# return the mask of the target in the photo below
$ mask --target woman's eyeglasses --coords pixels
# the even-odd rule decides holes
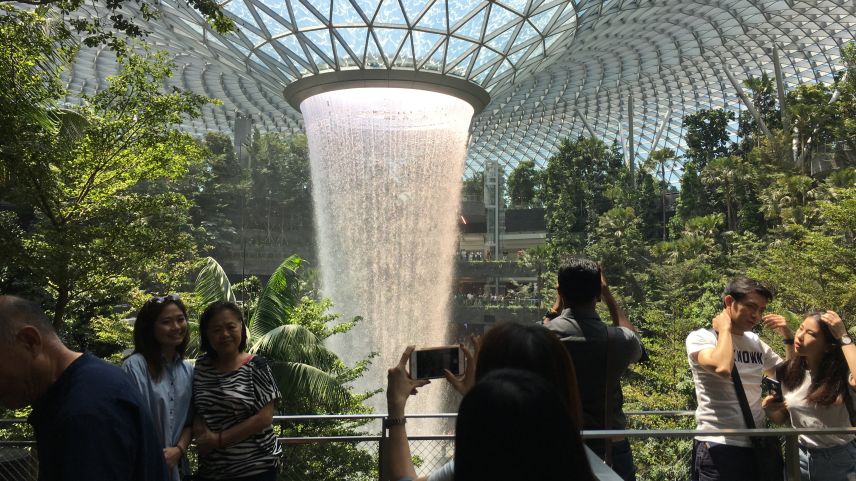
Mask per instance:
[[[164,296],[155,296],[151,298],[148,302],[157,304],[161,304],[167,301],[176,302],[181,300],[180,296],[176,294],[169,294]]]

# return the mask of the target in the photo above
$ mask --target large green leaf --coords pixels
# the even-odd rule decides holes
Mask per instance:
[[[271,361],[272,372],[279,388],[284,396],[312,399],[314,405],[320,408],[335,409],[347,402],[350,396],[348,390],[338,382],[336,378],[317,368],[306,364],[291,362],[281,362]]]
[[[270,331],[284,324],[298,301],[298,293],[296,284],[292,287],[291,282],[303,259],[296,255],[292,255],[283,261],[274,272],[263,290],[256,309],[251,318],[249,325],[250,334],[254,338],[258,338]]]
[[[250,352],[261,354],[274,361],[294,362],[308,364],[318,367],[329,366],[333,364],[337,358],[336,354],[329,350],[323,345],[323,341],[316,336],[308,329],[303,326],[294,324],[285,324],[277,327],[267,332],[255,341],[250,348]]]
[[[202,306],[207,306],[213,302],[222,301],[236,302],[236,299],[232,291],[230,282],[225,272],[216,260],[210,257],[203,259],[203,266],[197,277],[195,285],[195,291]]]

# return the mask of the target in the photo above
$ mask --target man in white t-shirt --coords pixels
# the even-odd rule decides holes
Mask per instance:
[[[751,330],[762,320],[764,327],[775,331],[784,338],[789,358],[793,353],[793,334],[783,317],[773,313],[762,315],[773,296],[772,292],[756,280],[744,277],[735,277],[726,287],[723,298],[724,308],[713,320],[711,329],[700,329],[690,333],[686,341],[687,354],[695,385],[698,406],[696,412],[698,430],[725,429],[738,429],[746,427],[731,376],[732,369],[736,366],[757,428],[764,426],[764,414],[761,404],[761,381],[763,374],[774,376],[774,367],[783,360]],[[696,436],[694,445],[693,481],[753,481],[757,479],[753,449],[748,437],[732,436]]]

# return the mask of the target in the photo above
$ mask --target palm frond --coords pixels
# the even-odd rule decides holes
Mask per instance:
[[[223,300],[231,302],[237,302],[231,288],[231,284],[224,270],[216,260],[210,257],[203,259],[203,266],[198,275],[195,284],[195,291],[200,301],[202,306],[206,306],[214,302]]]
[[[291,362],[279,362],[273,361],[270,366],[275,380],[284,396],[307,399],[311,399],[314,406],[325,407],[329,410],[333,410],[347,402],[351,395],[349,391],[337,381],[335,377],[315,367],[306,364]]]
[[[298,301],[297,284],[291,285],[291,280],[302,262],[300,256],[292,255],[283,261],[275,271],[265,286],[249,324],[251,337],[258,338],[283,324]]]
[[[323,345],[323,341],[316,336],[308,329],[303,326],[294,324],[285,324],[268,331],[256,340],[249,349],[250,352],[261,354],[274,361],[291,362],[307,364],[321,368],[331,366],[337,359],[336,354],[329,350]]]

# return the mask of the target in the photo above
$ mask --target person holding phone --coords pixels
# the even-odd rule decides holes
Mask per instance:
[[[595,480],[579,434],[582,423],[582,411],[575,373],[569,354],[555,335],[541,326],[504,323],[489,330],[481,340],[474,338],[475,353],[462,346],[467,362],[464,374],[457,376],[447,371],[445,377],[459,393],[466,396],[473,388],[476,382],[491,372],[507,368],[520,369],[539,375],[556,388],[566,410],[566,421],[571,423],[571,439],[558,445],[547,445],[531,440],[515,439],[511,436],[491,440],[504,442],[510,447],[520,448],[513,455],[492,457],[481,461],[491,466],[485,466],[482,479],[495,479],[487,473],[514,473],[517,465],[528,466],[540,463],[560,462],[566,468],[562,479]],[[409,396],[431,381],[425,379],[421,380],[413,379],[407,369],[407,363],[415,348],[410,345],[404,352],[399,363],[388,371],[388,384],[387,393],[389,438],[387,455],[390,478],[394,480],[449,481],[456,479],[455,462],[448,463],[426,477],[416,477],[406,433],[405,407]],[[509,420],[495,419],[498,426]],[[536,477],[524,476],[516,479],[541,479]]]
[[[796,428],[850,427],[854,418],[853,396],[856,385],[853,374],[856,370],[856,349],[839,315],[832,311],[808,313],[795,335],[794,344],[795,356],[777,368],[777,376],[781,382],[784,400],[778,402],[772,394],[764,399],[763,404],[769,418],[777,423],[787,423],[789,418],[792,426]],[[833,434],[829,435],[799,435],[799,444],[801,481],[842,481],[856,478],[856,436],[849,434]]]

